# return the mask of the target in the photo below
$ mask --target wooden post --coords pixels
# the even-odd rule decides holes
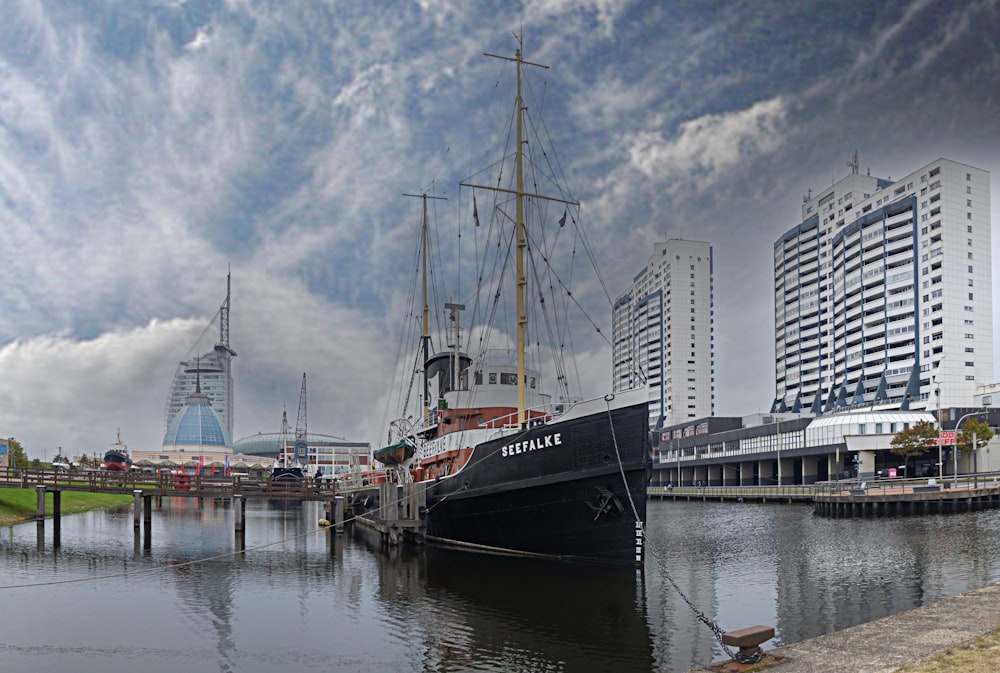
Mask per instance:
[[[36,485],[36,514],[35,518],[39,520],[44,520],[45,514],[45,501],[46,485]]]
[[[336,532],[339,534],[343,533],[344,523],[345,501],[344,496],[336,496],[334,501],[333,514],[333,520]]]
[[[147,530],[151,527],[152,509],[152,495],[147,494],[142,497],[143,503],[143,512],[144,526]]]
[[[233,496],[233,503],[235,526],[235,530],[238,534],[244,531],[244,523],[245,503],[243,495],[238,494]]]
[[[142,509],[142,502],[141,498],[142,494],[142,490],[133,490],[134,507],[133,518],[134,528],[139,528]]]
[[[57,490],[53,490],[53,548],[58,549],[61,545],[61,491]]]

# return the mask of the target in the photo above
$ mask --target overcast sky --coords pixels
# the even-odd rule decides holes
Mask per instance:
[[[155,449],[162,440],[163,411],[172,373],[224,299],[227,268],[232,270],[231,346],[235,349],[236,437],[278,430],[283,401],[293,418],[303,371],[309,374],[309,430],[372,443],[379,442],[407,278],[397,271],[401,259],[408,263],[418,204],[399,195],[426,190],[453,198],[437,213],[458,219],[457,182],[482,164],[498,69],[482,52],[513,54],[513,32],[524,32],[526,59],[551,66],[544,76],[546,118],[611,294],[623,293],[658,241],[675,237],[710,241],[715,255],[716,413],[735,416],[767,409],[774,396],[773,241],[800,221],[802,197],[843,177],[855,149],[863,172],[899,178],[942,156],[991,171],[993,224],[1000,222],[996,180],[1000,172],[1000,4],[997,0],[856,3],[602,0],[355,2],[224,0],[0,0],[0,435],[19,438],[32,456],[101,452],[119,430],[132,449]],[[598,396],[610,387],[610,359],[603,341],[583,339],[585,392]],[[597,316],[611,329],[607,301]]]

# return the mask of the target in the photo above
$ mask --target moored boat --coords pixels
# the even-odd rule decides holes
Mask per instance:
[[[126,471],[131,468],[132,462],[127,447],[121,440],[119,431],[115,442],[106,451],[104,455],[104,466],[106,470],[113,471]]]
[[[297,441],[295,445],[290,446],[288,442],[288,429],[287,412],[283,407],[281,430],[281,452],[277,457],[272,467],[269,480],[273,483],[295,483],[303,481],[306,477],[308,469],[307,464],[301,459],[305,454]]]
[[[646,487],[649,478],[651,449],[646,391],[642,390],[611,394],[584,401],[570,393],[560,344],[550,345],[547,352],[558,361],[551,373],[528,361],[526,350],[528,315],[525,296],[539,296],[544,288],[529,290],[524,257],[528,246],[547,240],[546,233],[526,227],[524,202],[554,202],[566,208],[551,239],[566,225],[569,208],[580,205],[570,200],[539,195],[535,179],[532,194],[524,190],[522,121],[521,68],[536,65],[523,60],[519,48],[514,57],[496,57],[517,65],[515,168],[516,183],[510,189],[461,183],[474,190],[489,190],[510,198],[511,214],[498,201],[493,208],[497,224],[488,228],[504,236],[493,259],[479,259],[480,266],[517,273],[507,285],[516,295],[516,344],[503,348],[489,347],[490,326],[473,319],[473,328],[480,337],[474,354],[462,351],[461,304],[447,303],[446,349],[431,355],[427,295],[428,224],[427,199],[440,198],[419,194],[424,203],[420,254],[423,261],[422,385],[410,381],[408,391],[418,387],[424,410],[392,423],[387,444],[372,454],[386,469],[372,481],[415,482],[426,494],[426,536],[433,542],[485,551],[634,565],[643,563]],[[533,267],[533,282],[546,273],[549,290],[561,284],[552,249],[530,258]],[[503,292],[500,278],[495,286],[476,284],[488,299],[475,305],[492,318]],[[380,503],[373,492],[352,499],[356,513],[379,517]],[[554,383],[560,394],[556,400],[542,392],[544,382]],[[473,195],[473,221],[480,226],[478,209]],[[543,322],[529,338],[540,340]],[[480,271],[479,281],[489,276]]]

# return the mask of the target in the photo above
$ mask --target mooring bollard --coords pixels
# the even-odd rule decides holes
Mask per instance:
[[[773,627],[759,625],[723,633],[722,640],[724,645],[739,647],[739,651],[733,659],[738,663],[755,663],[761,659],[763,654],[760,645],[774,637],[775,631]]]

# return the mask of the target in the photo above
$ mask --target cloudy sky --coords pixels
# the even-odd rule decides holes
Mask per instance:
[[[0,341],[0,435],[17,437],[33,456],[102,451],[120,427],[123,440],[138,450],[158,447],[170,377],[225,297],[226,269],[232,269],[237,437],[277,430],[283,401],[294,418],[302,372],[309,373],[309,430],[378,443],[410,276],[406,275],[420,205],[401,193],[426,191],[446,196],[435,217],[459,220],[465,207],[456,185],[482,165],[496,116],[485,112],[495,98],[499,64],[481,53],[513,54],[515,32],[524,34],[525,58],[552,67],[544,73],[546,120],[611,294],[622,293],[658,241],[678,237],[710,241],[715,250],[716,374],[717,414],[738,415],[766,409],[774,395],[772,244],[799,220],[802,197],[844,176],[853,151],[871,175],[900,177],[942,156],[992,171],[992,222],[1000,222],[996,182],[1000,167],[1000,1],[887,0],[878,3],[596,0],[355,2],[308,0],[0,0]],[[597,395],[610,385],[610,362],[604,342],[580,336],[585,392]],[[599,296],[596,314],[610,328],[610,306]]]

